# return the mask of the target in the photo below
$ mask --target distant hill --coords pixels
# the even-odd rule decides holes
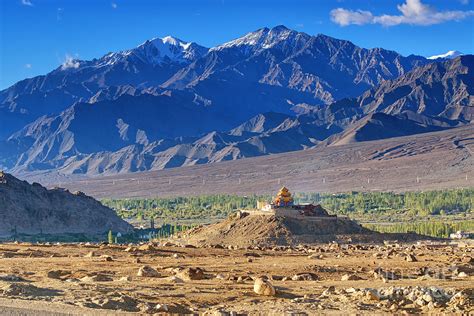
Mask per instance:
[[[132,226],[118,217],[114,211],[104,206],[92,198],[81,193],[73,194],[63,189],[56,189],[48,190],[37,183],[30,184],[25,181],[21,181],[9,174],[0,172],[0,215],[2,219],[0,223],[0,237],[7,237],[16,234],[62,234],[79,233],[87,235],[105,234],[109,230],[116,232],[127,233],[133,230]]]

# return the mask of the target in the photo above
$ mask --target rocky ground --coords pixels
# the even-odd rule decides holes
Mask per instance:
[[[398,244],[394,242],[378,245],[353,244],[349,245],[329,244],[307,247],[251,247],[243,248],[216,246],[210,248],[178,247],[167,242],[162,244],[126,245],[56,244],[0,244],[0,314],[25,315],[60,315],[64,314],[97,315],[115,313],[141,313],[145,314],[176,313],[224,315],[261,314],[327,314],[356,313],[360,314],[453,312],[469,314],[474,312],[474,260],[474,245],[437,243]]]

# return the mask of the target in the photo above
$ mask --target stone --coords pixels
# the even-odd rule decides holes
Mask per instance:
[[[416,257],[412,254],[407,254],[407,256],[405,258],[406,261],[409,262],[416,262],[418,261]]]
[[[84,256],[85,257],[95,257],[96,255],[97,254],[93,251],[90,251],[89,253]]]
[[[469,277],[467,273],[463,272],[459,272],[458,277],[461,278],[468,278]]]
[[[129,276],[124,276],[120,278],[119,281],[124,282],[128,282],[132,281],[132,278]]]
[[[89,283],[100,282],[104,282],[113,281],[113,279],[108,276],[101,274],[95,274],[97,275],[87,276],[86,276],[80,279],[83,282]]]
[[[66,275],[68,275],[72,272],[69,271],[61,270],[51,270],[46,273],[46,274],[48,278],[57,279],[62,279],[60,278]]]
[[[112,262],[113,260],[113,258],[111,256],[107,255],[102,255],[101,257],[104,261],[108,262]]]
[[[168,312],[169,310],[169,309],[168,305],[164,304],[156,304],[154,308],[154,311],[161,312]]]
[[[184,280],[199,280],[204,279],[204,270],[198,267],[194,268],[186,268],[178,273],[177,276],[183,279]]]
[[[381,298],[380,297],[375,290],[374,290],[371,289],[366,292],[366,298],[370,300],[376,301],[380,301]]]
[[[422,297],[423,300],[427,302],[431,302],[433,301],[433,297],[429,294],[424,294]]]
[[[151,244],[143,244],[145,245],[140,245],[138,248],[139,251],[152,251],[156,250],[154,246]]]
[[[255,279],[254,284],[254,292],[257,294],[267,296],[274,296],[276,295],[276,291],[274,287],[269,281],[264,279],[260,277],[259,277]]]
[[[330,286],[325,290],[323,291],[322,295],[324,296],[328,296],[334,293],[335,293],[336,290],[334,286]]]
[[[311,273],[297,273],[299,274],[295,274],[291,279],[294,281],[313,281],[318,279],[318,278],[315,274]]]
[[[227,279],[225,275],[220,273],[216,275],[215,278],[217,279],[226,280]]]
[[[346,274],[341,277],[341,281],[356,280],[360,280],[362,279],[358,276],[354,274]]]
[[[21,282],[26,281],[25,279],[21,277],[14,274],[0,274],[0,281],[15,282]]]
[[[176,276],[169,276],[171,277],[167,277],[166,280],[172,283],[184,283],[184,281],[180,278]]]
[[[138,272],[137,275],[137,276],[144,277],[160,277],[160,273],[151,267],[147,265],[140,267]]]

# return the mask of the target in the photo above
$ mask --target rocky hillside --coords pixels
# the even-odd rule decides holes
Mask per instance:
[[[127,233],[133,230],[132,226],[118,217],[114,211],[104,206],[94,199],[79,192],[73,194],[63,189],[55,189],[49,190],[36,183],[31,184],[20,180],[7,173],[0,172],[0,218],[0,237],[6,237],[16,234],[62,234],[79,233],[88,235],[103,234],[110,230],[116,232]]]

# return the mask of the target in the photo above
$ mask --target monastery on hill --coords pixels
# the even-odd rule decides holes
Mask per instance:
[[[311,204],[307,205],[302,205],[294,204],[294,200],[291,193],[287,188],[283,186],[276,195],[271,203],[263,202],[257,202],[257,211],[251,212],[252,213],[264,214],[287,217],[301,217],[305,216],[312,217],[336,217],[329,214],[321,205],[315,205]]]

